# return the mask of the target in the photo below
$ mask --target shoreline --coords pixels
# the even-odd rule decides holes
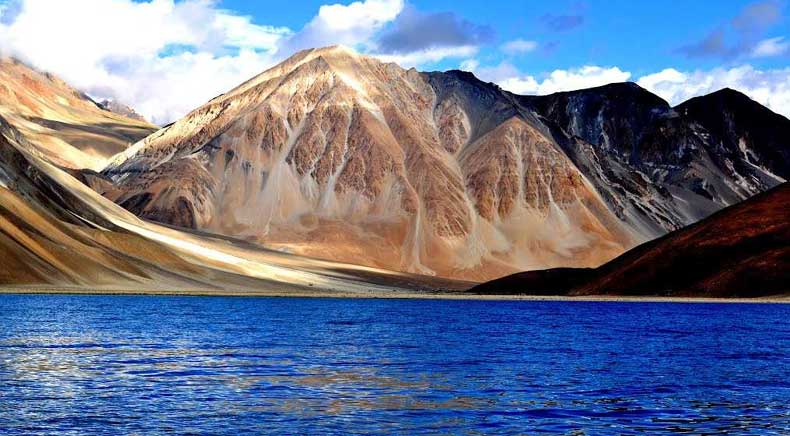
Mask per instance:
[[[218,289],[191,289],[187,290],[159,289],[100,289],[44,287],[0,287],[0,295],[20,294],[25,295],[66,295],[165,296],[218,297],[297,298],[329,298],[384,299],[498,301],[556,301],[579,302],[692,303],[740,303],[763,304],[790,304],[790,295],[750,298],[673,297],[647,296],[611,296],[607,295],[587,296],[561,296],[515,295],[499,294],[495,295],[458,293],[454,292],[434,292],[402,291],[358,293],[352,292],[324,291],[317,290],[313,291],[238,291]]]

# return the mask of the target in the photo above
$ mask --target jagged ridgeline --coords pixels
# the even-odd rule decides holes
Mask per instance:
[[[491,278],[519,270],[564,266],[595,266],[644,241],[686,225],[780,183],[788,177],[788,120],[734,91],[726,90],[674,107],[631,82],[545,96],[517,96],[460,71],[422,73],[362,56],[342,46],[304,51],[217,98],[116,156],[102,173],[115,183],[103,193],[142,218],[248,239],[291,252],[392,269],[471,279]]]

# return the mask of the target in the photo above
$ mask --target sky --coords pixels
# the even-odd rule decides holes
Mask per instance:
[[[719,1],[563,0],[554,1],[380,0],[341,1],[321,0],[146,0],[0,0],[0,54],[15,56],[40,69],[52,72],[97,99],[112,98],[129,105],[157,124],[169,123],[216,96],[304,48],[343,44],[363,53],[424,71],[465,69],[514,93],[543,94],[633,80],[673,104],[726,87],[736,89],[790,118],[790,0]]]

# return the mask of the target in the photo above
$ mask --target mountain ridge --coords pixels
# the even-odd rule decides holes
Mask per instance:
[[[636,84],[619,84],[542,96],[516,96],[464,72],[422,73],[377,61],[341,47],[304,50],[205,104],[169,127],[150,136],[114,158],[102,172],[116,184],[105,194],[141,217],[247,239],[278,249],[362,263],[372,266],[469,279],[490,278],[509,270],[551,266],[595,266],[635,245],[681,227],[781,182],[788,174],[775,175],[761,166],[762,150],[751,151],[758,164],[741,162],[750,152],[719,157],[702,121],[681,113]]]
[[[392,272],[283,254],[232,239],[219,239],[204,234],[185,232],[141,220],[82,184],[68,172],[37,156],[35,148],[23,134],[0,116],[0,256],[4,261],[0,271],[2,291],[38,292],[43,290],[65,292],[236,294],[240,295],[289,294],[320,292],[330,295],[364,295],[368,293],[423,291],[427,289],[460,290],[464,283]]]

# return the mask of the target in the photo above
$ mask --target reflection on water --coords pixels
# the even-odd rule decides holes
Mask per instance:
[[[790,434],[790,305],[744,305],[291,299],[89,296],[10,296],[0,296],[0,434],[154,434],[369,433],[560,434],[715,434]]]

